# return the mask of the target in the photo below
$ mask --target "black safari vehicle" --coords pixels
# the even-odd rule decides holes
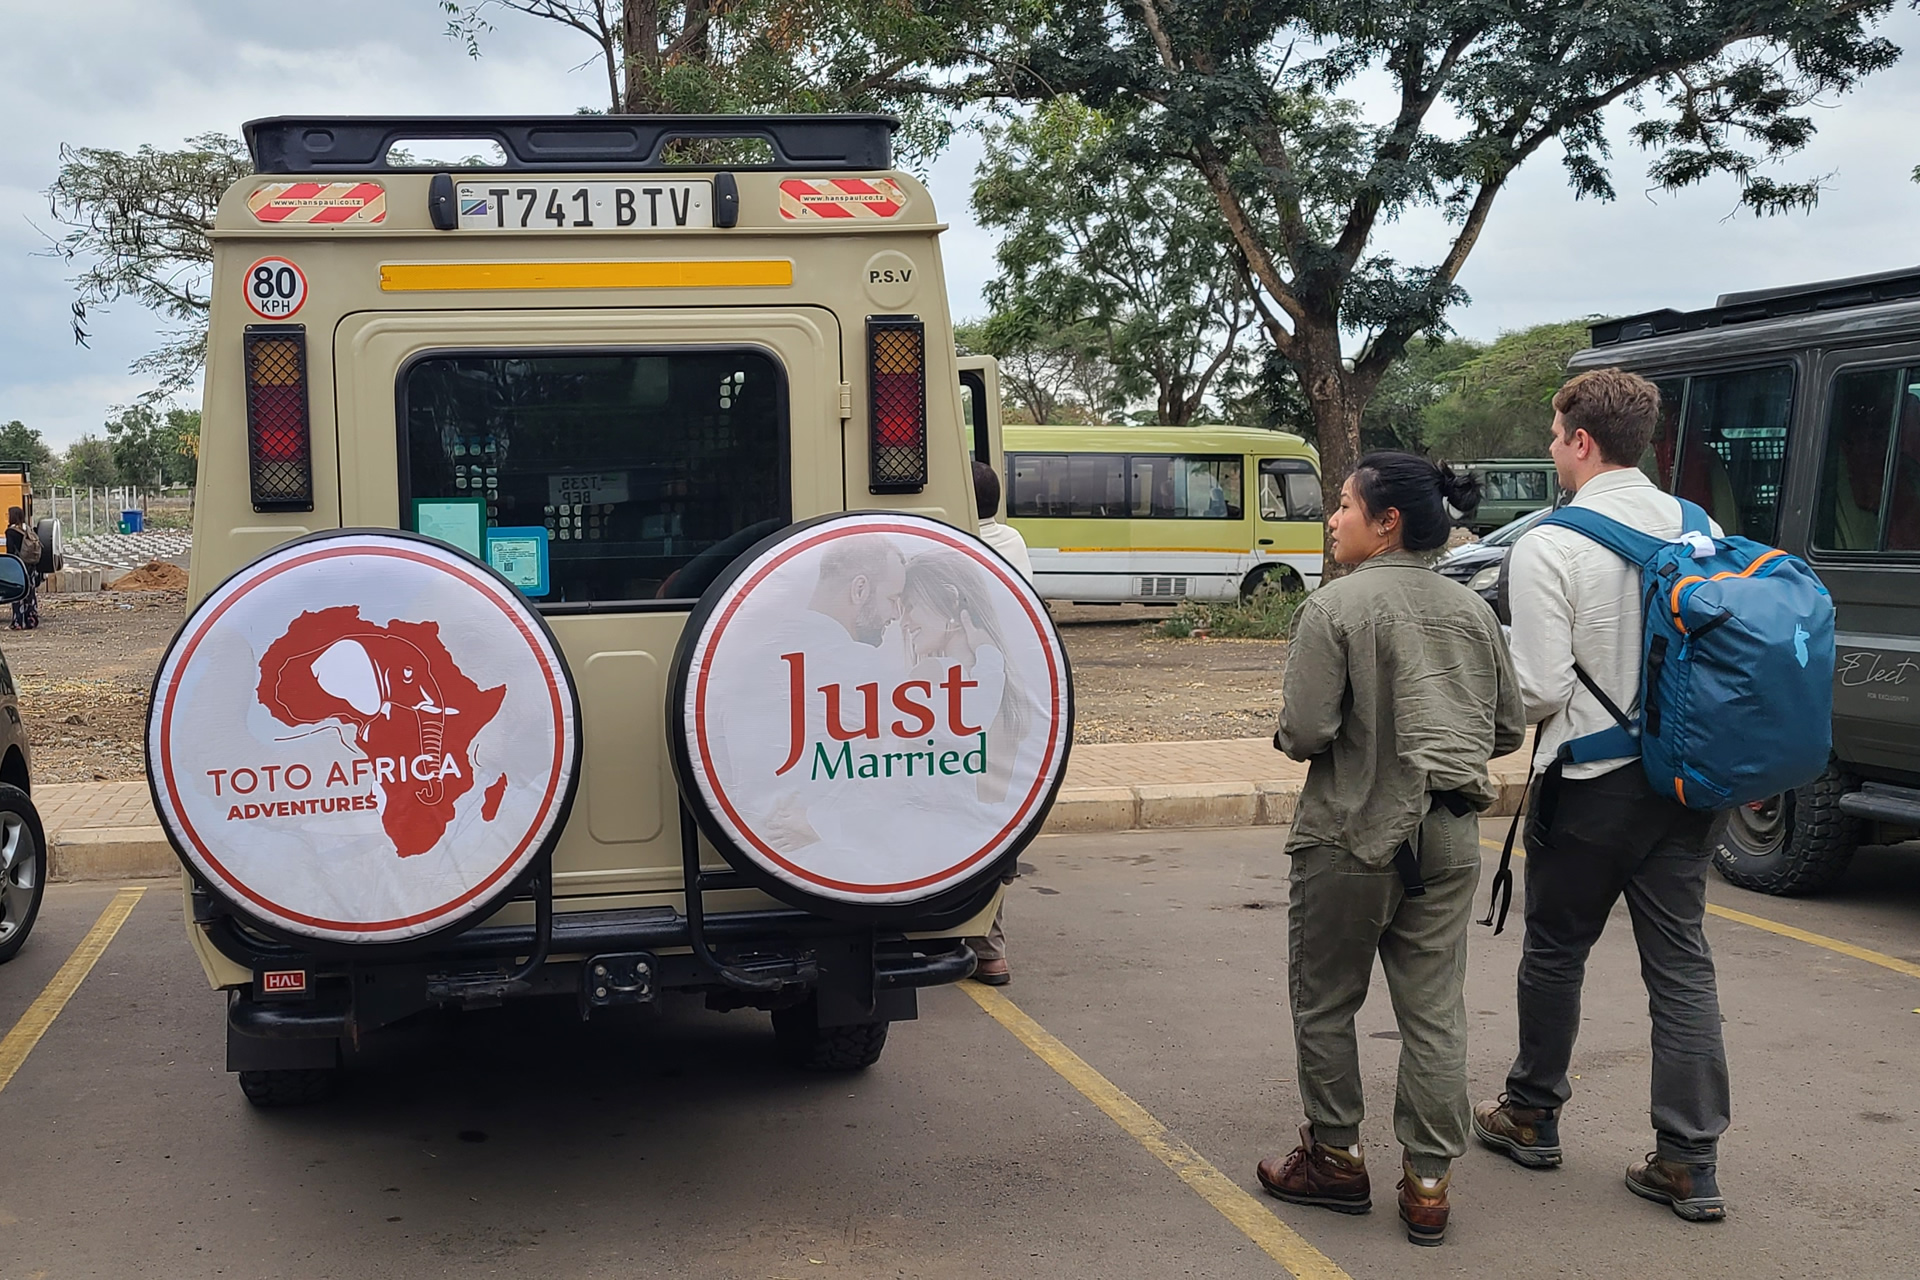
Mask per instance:
[[[1663,421],[1645,466],[1663,486],[1706,507],[1727,531],[1787,549],[1812,564],[1835,601],[1838,628],[1832,760],[1825,774],[1793,792],[1729,812],[1716,822],[1712,846],[1717,868],[1736,885],[1777,894],[1810,893],[1834,882],[1860,844],[1891,842],[1920,833],[1920,267],[1782,289],[1723,295],[1712,308],[1692,312],[1658,311],[1593,326],[1593,347],[1573,357],[1572,372],[1603,366],[1623,367],[1656,381],[1663,398]]]

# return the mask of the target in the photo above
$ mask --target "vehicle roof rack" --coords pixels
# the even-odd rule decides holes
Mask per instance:
[[[758,139],[770,145],[774,163],[726,165],[732,169],[876,170],[892,168],[891,136],[900,124],[894,117],[874,114],[840,115],[594,115],[503,117],[272,117],[247,122],[242,128],[257,172],[268,174],[441,171],[450,165],[388,164],[388,153],[396,143],[420,140],[491,141],[502,147],[506,169],[582,172],[654,171],[687,168],[662,158],[669,144],[688,139]]]
[[[1590,325],[1591,345],[1601,347],[1674,334],[1783,317],[1837,310],[1920,297],[1920,266],[1795,286],[1720,295],[1713,307],[1691,312],[1664,309]]]

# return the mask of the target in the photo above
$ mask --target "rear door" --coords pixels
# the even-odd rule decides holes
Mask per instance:
[[[1811,503],[1798,504],[1811,521],[1805,533],[1791,527],[1782,539],[1793,550],[1804,548],[1835,601],[1838,633],[1835,696],[1835,747],[1842,760],[1868,771],[1892,770],[1910,781],[1920,774],[1920,342],[1898,347],[1830,354],[1822,371],[1816,447],[1795,452],[1807,461],[1809,486],[1794,486],[1797,495],[1811,488]]]
[[[556,890],[577,910],[614,895],[674,891],[681,883],[676,789],[666,748],[665,699],[673,651],[693,601],[733,555],[787,522],[845,508],[840,396],[841,337],[836,317],[824,308],[359,313],[344,318],[335,334],[342,523],[348,526],[519,529],[548,548],[547,593],[537,599],[573,670],[582,706],[584,762],[579,796],[555,857]]]

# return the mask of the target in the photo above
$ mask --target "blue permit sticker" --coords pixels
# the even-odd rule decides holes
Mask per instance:
[[[486,563],[529,598],[545,597],[550,591],[549,566],[549,530],[542,526],[489,528],[486,532]]]

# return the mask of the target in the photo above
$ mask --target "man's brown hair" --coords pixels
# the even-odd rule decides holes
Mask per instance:
[[[1653,437],[1660,417],[1660,393],[1652,381],[1616,368],[1601,368],[1580,374],[1564,384],[1551,401],[1562,420],[1565,435],[1569,440],[1575,430],[1585,430],[1595,442],[1604,461],[1617,466],[1635,466]]]

